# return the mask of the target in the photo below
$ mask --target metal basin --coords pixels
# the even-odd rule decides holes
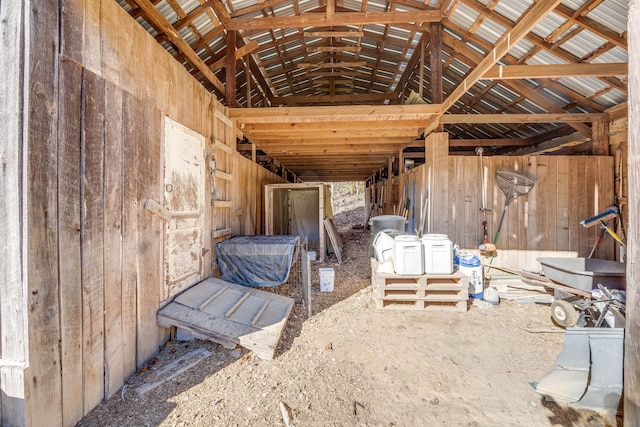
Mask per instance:
[[[578,289],[588,291],[596,288],[599,283],[609,289],[626,289],[626,265],[620,262],[607,260],[584,258],[550,257],[543,257],[538,259],[542,266],[543,271],[546,277],[558,283]]]

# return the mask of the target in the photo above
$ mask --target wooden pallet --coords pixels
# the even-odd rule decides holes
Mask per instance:
[[[467,276],[458,272],[449,275],[445,274],[432,274],[405,276],[395,275],[378,272],[378,263],[373,257],[371,261],[372,271],[372,286],[377,308],[382,309],[413,310],[437,310],[466,312],[468,304],[468,283]]]

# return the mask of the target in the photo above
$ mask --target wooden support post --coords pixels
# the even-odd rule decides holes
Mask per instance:
[[[437,133],[431,133],[425,140],[425,164],[427,168],[426,173],[426,184],[429,207],[427,211],[427,217],[425,233],[441,233],[445,234],[448,229],[449,208],[448,185],[435,185],[438,183],[444,183],[448,182],[448,174],[449,168],[448,164],[449,144],[448,133],[444,132]]]
[[[420,53],[419,76],[419,94],[420,98],[423,98],[424,90],[423,91],[424,82],[424,78],[425,56],[425,37],[424,32],[419,43]]]
[[[443,75],[442,70],[442,27],[440,22],[435,22],[430,24],[431,35],[430,50],[430,60],[431,76],[430,85],[432,104],[441,104],[443,101],[443,88],[442,79]],[[436,132],[443,132],[443,124],[438,124],[434,130]]]
[[[640,361],[640,313],[634,309],[626,312],[624,364],[624,426],[636,426],[640,421],[640,378],[637,374],[637,368]],[[640,208],[640,76],[636,73],[629,73],[628,128],[628,158],[629,212],[637,212]],[[640,242],[640,222],[630,219],[627,235],[627,307],[636,307],[640,300],[640,287],[637,283],[640,279],[640,264],[638,260],[638,242]],[[635,70],[640,64],[640,0],[630,0],[628,4],[628,46],[629,70]]]
[[[431,41],[430,44],[430,58],[431,78],[430,83],[432,104],[441,104],[443,100],[442,71],[442,26],[438,21],[430,24]]]
[[[246,92],[247,104],[247,108],[251,108],[252,106],[251,91],[251,80],[250,67],[246,64],[244,64],[244,69],[246,80]]]
[[[610,155],[609,144],[609,121],[602,121],[600,122],[592,122],[592,151],[594,155],[603,155],[605,156]]]
[[[227,35],[226,40],[227,44],[226,55],[226,71],[225,94],[228,107],[236,107],[236,61],[235,57],[236,43],[236,31],[231,30],[227,30]]]
[[[392,200],[393,202],[392,195],[392,185],[393,179],[392,181],[393,164],[394,158],[392,157],[388,159],[388,167],[387,178],[385,183],[386,189],[385,196],[385,200],[383,201],[385,208],[385,214],[392,214]]]

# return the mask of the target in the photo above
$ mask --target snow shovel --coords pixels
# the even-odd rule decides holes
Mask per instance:
[[[504,167],[500,167],[496,172],[496,183],[499,188],[505,197],[504,206],[496,233],[494,239],[493,245],[496,246],[500,236],[501,229],[507,208],[511,201],[520,196],[526,195],[533,187],[536,181],[536,176],[526,172]],[[494,250],[490,258],[487,271],[490,269],[491,263],[495,254]]]

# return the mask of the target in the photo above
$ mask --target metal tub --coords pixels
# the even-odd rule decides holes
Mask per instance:
[[[620,262],[607,260],[584,258],[550,257],[537,258],[541,265],[545,276],[555,282],[574,288],[582,290],[589,291],[596,288],[599,283],[609,289],[626,289],[626,265]]]

